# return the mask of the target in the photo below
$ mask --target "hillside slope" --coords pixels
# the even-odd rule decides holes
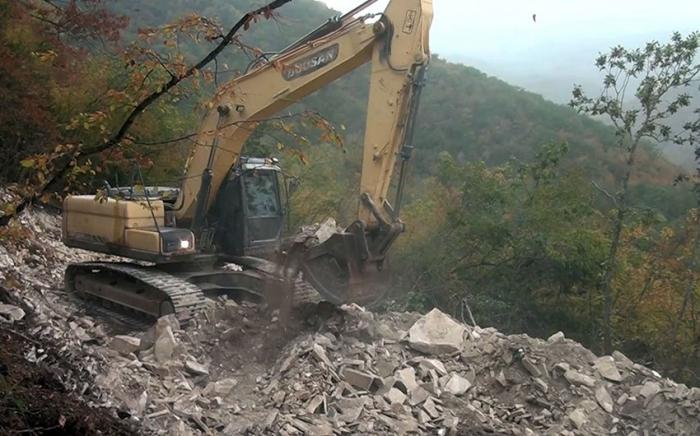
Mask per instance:
[[[416,141],[417,150],[416,171],[423,176],[434,173],[440,152],[447,151],[459,160],[483,160],[490,165],[503,164],[511,158],[530,159],[537,147],[552,140],[569,142],[572,151],[570,157],[587,168],[588,173],[602,185],[611,185],[623,169],[624,161],[616,151],[608,148],[614,145],[613,131],[604,124],[579,115],[568,107],[551,102],[539,95],[519,89],[474,68],[450,62],[434,54],[420,110]],[[364,125],[365,106],[368,90],[369,69],[365,66],[306,98],[298,106],[316,110],[332,121],[346,125],[345,137],[349,139],[350,146],[359,146]],[[277,51],[338,13],[321,3],[313,0],[298,0],[282,7],[278,21],[258,23],[240,37],[243,42],[267,52]],[[159,25],[193,12],[216,18],[225,26],[231,24],[253,5],[249,0],[206,0],[138,3],[131,0],[123,0],[117,3],[116,11],[130,15],[132,28]],[[639,156],[640,166],[634,180],[669,185],[679,170],[663,158],[658,158],[649,146]],[[220,64],[227,63],[234,70],[244,71],[251,60],[249,55],[231,51],[223,53]],[[182,50],[192,59],[202,56],[208,47],[202,45]],[[233,73],[221,77],[236,77]]]
[[[459,322],[436,309],[423,316],[408,312],[375,313],[354,304],[331,308],[315,305],[304,311],[290,313],[252,304],[240,304],[222,297],[208,301],[207,308],[188,325],[180,325],[172,316],[164,316],[148,329],[111,321],[82,307],[63,293],[61,275],[67,263],[98,257],[57,243],[61,220],[54,214],[35,209],[18,217],[29,233],[15,245],[0,241],[0,267],[15,278],[12,300],[0,308],[0,340],[13,339],[13,349],[0,352],[0,363],[8,381],[14,381],[13,391],[0,411],[0,433],[27,432],[49,426],[55,434],[136,434],[126,427],[138,427],[138,434],[206,435],[341,435],[360,434],[400,435],[419,434],[464,435],[693,435],[700,429],[700,389],[679,384],[642,365],[638,365],[619,352],[600,357],[556,331],[547,340],[523,335],[506,335],[497,330]],[[46,394],[52,402],[28,395],[33,379],[22,376],[30,368],[42,368]],[[22,403],[14,398],[30,399],[32,421],[23,420]]]

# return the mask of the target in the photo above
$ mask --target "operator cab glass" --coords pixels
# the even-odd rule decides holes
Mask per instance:
[[[244,170],[242,175],[244,195],[248,222],[246,240],[247,247],[268,243],[276,244],[282,230],[283,219],[278,171],[266,168],[262,169]]]
[[[253,170],[245,172],[242,176],[249,218],[264,218],[275,217],[279,215],[280,209],[278,194],[277,172],[272,170]]]
[[[239,162],[230,172],[218,194],[216,207],[212,211],[215,216],[212,221],[217,222],[218,244],[228,255],[251,255],[262,256],[265,251],[273,250],[279,243],[284,222],[284,210],[281,198],[280,168],[270,161],[262,158],[241,158]]]

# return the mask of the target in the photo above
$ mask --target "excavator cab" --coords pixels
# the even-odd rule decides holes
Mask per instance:
[[[212,211],[213,216],[212,222],[216,223],[216,239],[224,254],[230,256],[262,256],[273,252],[279,245],[286,212],[282,197],[283,184],[280,179],[281,170],[277,164],[277,159],[273,158],[241,157],[229,174],[217,196],[216,205]]]

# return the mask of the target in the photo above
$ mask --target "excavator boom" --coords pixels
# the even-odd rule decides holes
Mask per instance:
[[[419,93],[425,78],[425,71],[430,59],[429,32],[433,17],[432,0],[391,0],[377,21],[369,24],[370,15],[355,17],[358,12],[376,0],[370,0],[344,16],[331,20],[264,63],[224,86],[219,92],[201,126],[193,153],[189,159],[182,189],[174,208],[177,220],[192,228],[201,246],[208,238],[201,230],[204,217],[214,201],[230,168],[240,156],[242,148],[257,122],[268,119],[284,109],[364,64],[371,62],[371,80],[367,111],[357,219],[345,232],[337,233],[323,244],[311,247],[299,241],[285,249],[287,263],[296,263],[322,295],[333,302],[363,301],[374,296],[385,287],[386,254],[392,243],[404,228],[398,216],[408,160],[412,150],[411,140]],[[402,158],[395,209],[386,198],[397,157]]]

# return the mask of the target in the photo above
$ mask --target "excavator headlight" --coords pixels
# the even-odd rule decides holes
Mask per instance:
[[[188,252],[194,249],[195,243],[195,239],[193,234],[189,229],[177,228],[166,228],[160,228],[160,233],[163,253],[167,253]]]

